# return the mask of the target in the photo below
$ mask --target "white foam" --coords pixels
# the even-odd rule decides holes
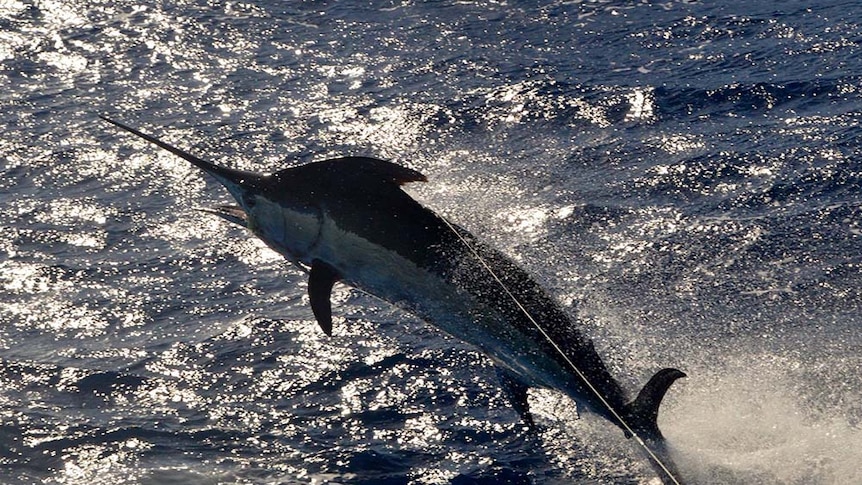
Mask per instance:
[[[685,391],[661,425],[664,433],[679,455],[678,463],[686,478],[693,483],[728,484],[862,484],[862,433],[843,413],[811,409],[799,395],[801,382],[790,380],[779,360],[766,360],[744,363],[757,355],[743,353],[736,366],[714,371],[710,377],[708,368],[695,371],[699,378],[687,380]]]

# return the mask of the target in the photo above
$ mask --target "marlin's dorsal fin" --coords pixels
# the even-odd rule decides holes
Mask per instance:
[[[321,328],[327,336],[332,336],[332,320],[330,296],[334,283],[341,278],[340,274],[330,265],[320,260],[316,259],[312,261],[308,285],[308,292],[313,313]]]
[[[654,440],[661,439],[662,435],[657,424],[657,418],[660,404],[670,386],[678,379],[687,375],[681,371],[671,368],[665,368],[656,373],[642,389],[635,400],[626,405],[623,410],[623,416],[627,423],[640,437]],[[626,436],[630,437],[627,431]]]
[[[381,159],[366,157],[343,157],[310,163],[282,170],[272,175],[277,179],[283,177],[291,178],[302,175],[318,180],[322,179],[339,180],[356,184],[365,181],[371,181],[388,183],[399,186],[412,182],[424,182],[428,180],[422,173],[404,166]]]

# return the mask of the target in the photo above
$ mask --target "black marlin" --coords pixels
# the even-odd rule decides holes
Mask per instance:
[[[500,368],[503,383],[516,408],[528,422],[527,388],[538,387],[559,390],[586,408],[621,427],[629,438],[636,435],[664,480],[679,483],[657,424],[659,405],[670,385],[685,374],[675,368],[658,371],[631,402],[608,370],[589,339],[582,334],[556,302],[528,274],[501,253],[478,241],[473,235],[419,204],[401,189],[402,184],[427,180],[420,172],[384,160],[362,157],[347,157],[314,162],[265,175],[217,166],[118,122],[102,118],[185,159],[216,178],[231,193],[239,206],[221,206],[211,211],[245,227],[294,264],[309,272],[308,290],[312,311],[324,334],[332,334],[331,289],[340,281],[369,293],[414,314],[451,335],[477,347]]]

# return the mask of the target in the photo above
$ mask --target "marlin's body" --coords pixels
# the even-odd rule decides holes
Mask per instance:
[[[518,409],[525,413],[527,387],[558,389],[585,407],[623,428],[628,436],[633,430],[663,456],[662,461],[652,457],[661,467],[663,478],[679,483],[665,466],[664,443],[656,422],[659,404],[672,382],[685,374],[675,369],[665,369],[656,374],[631,403],[593,347],[564,312],[531,277],[505,256],[479,242],[468,232],[449,223],[408,196],[399,186],[409,182],[426,181],[424,176],[413,170],[374,158],[350,157],[312,163],[265,175],[239,171],[211,164],[122,124],[106,120],[180,156],[217,178],[232,194],[240,206],[224,206],[212,212],[244,226],[292,262],[309,271],[309,294],[313,313],[326,335],[332,332],[330,291],[337,280],[359,288],[414,314],[451,335],[477,347],[498,365]]]

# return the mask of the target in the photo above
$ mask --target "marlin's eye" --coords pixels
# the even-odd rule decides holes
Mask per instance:
[[[247,209],[253,208],[255,206],[256,202],[256,197],[253,195],[248,194],[244,194],[242,197],[242,203],[245,207]]]

